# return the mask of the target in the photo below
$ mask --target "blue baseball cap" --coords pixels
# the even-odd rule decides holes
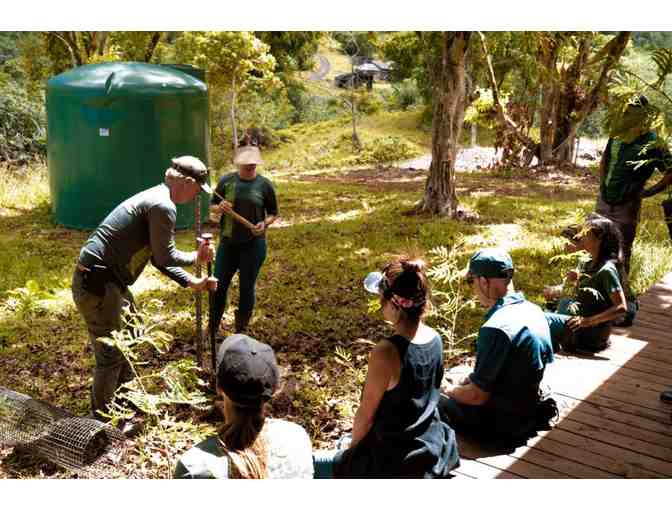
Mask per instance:
[[[489,278],[502,278],[507,276],[507,271],[513,270],[513,264],[510,255],[504,250],[497,248],[485,248],[475,253],[470,259],[468,269],[467,276],[479,276]]]

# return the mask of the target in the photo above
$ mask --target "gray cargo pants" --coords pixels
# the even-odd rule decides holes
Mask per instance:
[[[91,394],[91,407],[95,417],[99,410],[105,410],[118,387],[133,378],[131,367],[119,350],[96,339],[100,337],[110,337],[113,330],[119,330],[122,325],[121,315],[123,307],[129,305],[135,311],[135,305],[132,294],[126,289],[122,289],[116,283],[110,282],[106,283],[104,296],[100,297],[87,291],[83,288],[83,272],[76,268],[73,275],[72,284],[72,291],[73,299],[86,324],[95,358],[95,367],[93,373],[93,384]]]
[[[637,227],[640,219],[641,205],[641,199],[637,199],[616,205],[608,205],[599,194],[596,205],[596,212],[616,223],[620,230],[623,237],[624,270],[627,276],[629,274],[630,266],[630,260],[632,253],[632,248],[636,235]]]

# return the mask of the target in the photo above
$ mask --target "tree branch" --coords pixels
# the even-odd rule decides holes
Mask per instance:
[[[501,123],[519,139],[524,146],[531,150],[536,151],[537,145],[532,139],[522,133],[520,128],[506,113],[499,99],[499,90],[496,79],[492,62],[492,58],[488,50],[485,36],[480,30],[478,32],[481,42],[481,46],[486,60],[488,72],[487,74],[489,79],[491,88],[493,92],[493,99],[496,111]]]
[[[655,85],[648,82],[639,76],[637,74],[626,69],[622,69],[622,73],[623,72],[632,76],[636,78],[640,81],[647,87],[652,90],[661,94],[672,104],[672,98],[665,92],[664,88],[657,88]]]
[[[631,32],[627,31],[620,32],[597,53],[602,56],[607,48],[608,49],[606,58],[598,79],[595,85],[588,94],[582,108],[576,115],[577,120],[572,126],[568,135],[557,147],[553,149],[554,153],[559,151],[567,145],[574,137],[578,128],[588,115],[594,110],[598,103],[599,95],[606,83],[609,74],[622,55],[627,45]]]
[[[150,62],[154,52],[160,41],[163,32],[154,32],[151,38],[145,53],[144,60],[146,62]]]
[[[51,32],[51,34],[58,38],[61,42],[63,42],[66,47],[68,50],[71,56],[72,62],[74,67],[77,67],[79,65],[78,60],[76,56],[76,52],[73,49],[70,42],[64,37],[62,36],[57,32]]]

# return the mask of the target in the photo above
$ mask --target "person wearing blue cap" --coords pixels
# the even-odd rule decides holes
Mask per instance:
[[[315,452],[314,457],[316,478],[449,478],[451,470],[460,465],[454,431],[440,419],[437,407],[444,370],[443,363],[443,343],[439,334],[421,321],[429,302],[429,286],[422,261],[401,257],[393,260],[380,272],[369,273],[364,282],[365,289],[379,296],[383,317],[394,326],[394,334],[378,342],[370,354],[367,375],[360,404],[354,419],[351,443],[347,449],[336,452]]]
[[[493,444],[510,446],[524,442],[541,428],[547,427],[550,419],[556,415],[557,407],[552,399],[541,400],[540,385],[546,365],[554,360],[548,323],[541,308],[527,301],[521,293],[515,292],[512,281],[514,270],[510,255],[501,249],[489,248],[479,251],[471,257],[466,278],[482,306],[488,309],[484,323],[479,330],[476,346],[476,359],[474,371],[459,384],[444,386],[439,407],[442,418],[457,431]]]

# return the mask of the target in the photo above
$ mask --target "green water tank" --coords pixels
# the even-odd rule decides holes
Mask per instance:
[[[188,73],[170,66],[123,62],[114,62],[80,66],[50,79],[47,84],[48,154],[52,207],[57,223],[79,229],[94,229],[113,208],[130,196],[162,182],[165,171],[172,157],[192,154],[208,165],[208,93],[206,84],[195,77],[196,71]],[[194,226],[194,203],[178,206],[177,229]],[[202,194],[202,220],[207,218],[208,197]]]

